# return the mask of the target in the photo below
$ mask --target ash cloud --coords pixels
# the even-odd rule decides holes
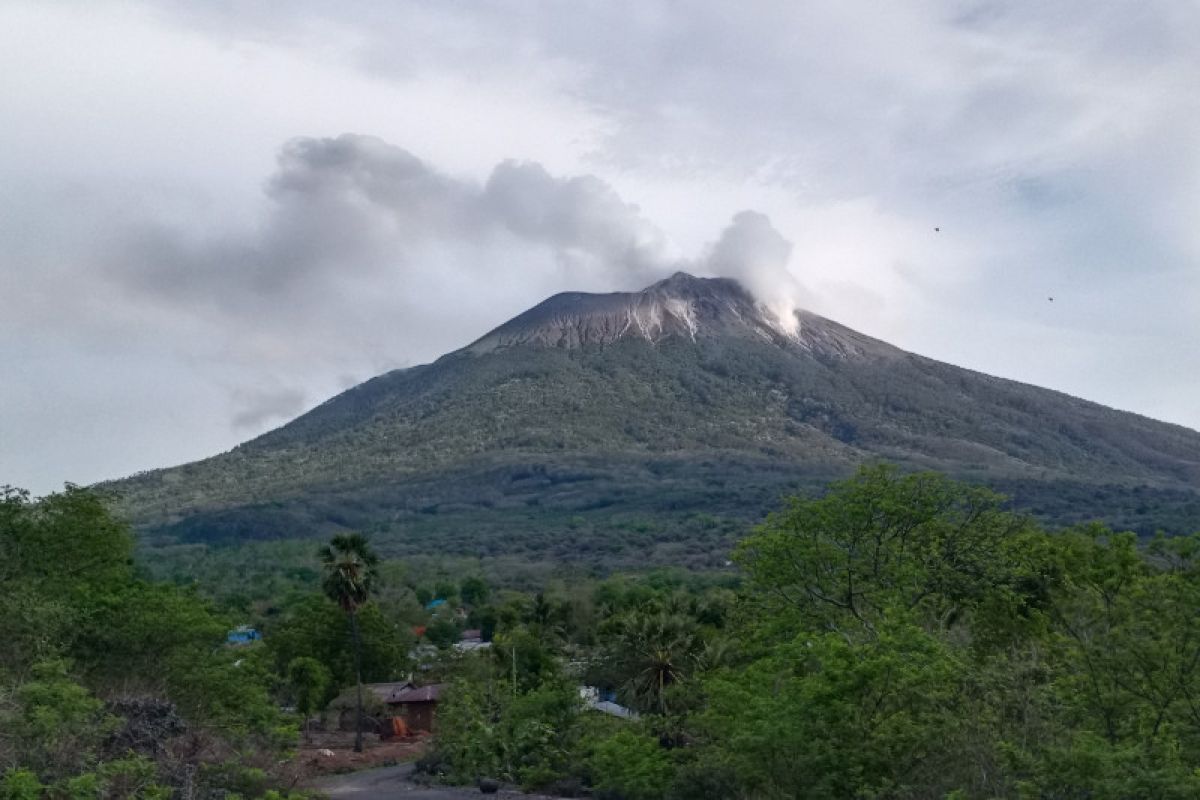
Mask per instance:
[[[238,430],[258,430],[268,423],[286,420],[296,416],[305,409],[306,397],[303,391],[292,388],[270,388],[246,389],[234,390],[231,398],[234,408],[234,412],[231,421],[233,427]]]
[[[591,175],[562,178],[554,178],[539,163],[506,161],[495,168],[482,193],[481,202],[488,218],[496,220],[514,234],[532,240],[545,242],[556,249],[566,265],[589,261],[601,268],[623,268],[637,275],[650,276],[663,269],[666,246],[665,237],[661,231],[642,216],[638,206],[627,203],[605,182]]]
[[[262,226],[241,235],[197,242],[169,229],[155,228],[140,231],[113,261],[122,280],[162,296],[186,302],[211,301],[237,306],[254,297],[277,297],[318,287],[329,281],[415,266],[414,257],[423,246],[441,243],[489,248],[509,239],[547,250],[566,273],[622,271],[637,278],[652,278],[664,265],[665,236],[631,204],[624,202],[607,183],[591,175],[555,178],[538,163],[506,161],[497,165],[483,186],[445,175],[404,149],[370,136],[345,134],[335,138],[303,138],[288,143],[279,155],[277,171],[266,186],[270,207]]]
[[[671,257],[666,235],[606,182],[592,175],[556,177],[537,162],[503,161],[481,185],[444,174],[406,150],[372,136],[344,134],[335,138],[300,138],[287,143],[279,153],[277,171],[266,184],[268,211],[259,225],[245,232],[198,240],[164,226],[140,229],[110,261],[110,269],[125,286],[178,304],[213,309],[224,316],[269,318],[321,303],[353,283],[429,272],[440,251],[454,249],[468,278],[508,279],[531,282],[539,293],[575,288],[606,290],[641,287],[680,268],[737,279],[785,320],[791,320],[799,290],[787,267],[792,247],[763,213],[739,212],[706,253],[690,261]],[[508,250],[515,243],[519,252],[543,255],[553,267],[538,281],[530,259],[513,258]]]
[[[277,387],[295,385],[298,375],[376,375],[389,365],[430,359],[470,341],[551,294],[565,290],[606,291],[641,288],[678,270],[736,278],[791,329],[799,290],[788,270],[792,247],[762,213],[739,212],[709,248],[689,259],[677,257],[663,231],[605,181],[591,175],[557,176],[537,162],[502,160],[481,183],[446,174],[403,148],[370,136],[346,134],[333,138],[303,138],[289,141],[278,154],[276,172],[265,182],[265,208],[258,221],[241,229],[204,235],[181,225],[145,225],[120,238],[103,263],[106,280],[140,315],[202,342],[209,358],[252,379],[237,378],[229,399],[234,430],[258,430],[303,410],[305,395]],[[316,393],[346,388],[329,378]]]

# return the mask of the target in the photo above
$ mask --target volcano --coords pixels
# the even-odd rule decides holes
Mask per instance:
[[[865,463],[887,461],[903,469],[934,469],[1009,493],[1015,506],[1058,526],[1094,518],[1143,533],[1200,530],[1200,432],[914,355],[806,311],[787,319],[776,317],[734,280],[677,274],[635,293],[558,293],[463,348],[426,365],[389,372],[352,388],[282,427],[212,458],[107,484],[139,531],[156,542],[217,542],[261,538],[324,536],[347,528],[368,532],[386,552],[526,553],[554,558],[704,564],[721,557],[728,541],[789,493],[814,491]]]

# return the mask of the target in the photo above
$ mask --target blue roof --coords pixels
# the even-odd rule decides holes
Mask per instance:
[[[232,630],[227,633],[227,643],[246,643],[257,640],[262,638],[260,633],[254,628],[247,626],[240,626]]]
[[[447,600],[440,598],[431,601],[426,605],[426,609],[431,609],[445,604]]]

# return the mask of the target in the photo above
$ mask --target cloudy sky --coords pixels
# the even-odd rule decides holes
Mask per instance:
[[[749,3],[597,2],[143,2],[4,0],[0,19],[0,481],[42,492],[209,456],[281,423],[346,387],[391,368],[424,362],[468,342],[554,291],[636,289],[678,267],[737,275],[774,300],[795,302],[905,348],[975,369],[1060,390],[1200,429],[1200,23],[1200,6],[1175,0],[1101,3],[1072,0]]]

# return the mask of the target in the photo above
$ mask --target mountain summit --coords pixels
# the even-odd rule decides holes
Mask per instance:
[[[572,348],[611,344],[622,339],[638,339],[652,343],[677,338],[695,342],[701,339],[738,338],[844,357],[855,355],[902,356],[903,351],[802,310],[791,320],[780,319],[767,305],[758,301],[739,283],[729,278],[699,278],[684,272],[679,272],[640,291],[599,294],[576,292],[558,293],[502,325],[467,347],[466,351],[477,355],[520,344]]]
[[[774,342],[794,335],[791,321],[780,320],[758,302],[738,282],[723,278],[697,278],[683,272],[677,273],[638,292],[599,294],[571,292],[555,295],[487,334],[468,348],[471,352],[480,353],[512,345],[537,344],[564,347],[611,344],[621,338],[638,337],[651,342],[674,336],[694,340],[698,337],[739,336]]]
[[[1200,528],[1200,433],[1054,392],[973,372],[902,351],[817,315],[798,311],[795,321],[778,319],[735,281],[676,274],[639,292],[555,295],[461,349],[426,365],[391,372],[352,388],[290,423],[217,457],[116,482],[126,510],[143,531],[167,541],[317,535],[348,528],[364,530],[395,550],[495,552],[529,548],[567,558],[585,558],[633,530],[654,531],[676,544],[628,554],[635,560],[680,561],[680,547],[702,561],[787,492],[814,489],[864,462],[886,460],[908,468],[935,469],[991,484],[1053,523],[1097,517],[1139,530]]]

